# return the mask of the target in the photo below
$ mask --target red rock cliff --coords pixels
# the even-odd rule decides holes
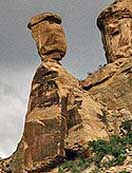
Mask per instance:
[[[68,153],[80,153],[88,142],[94,139],[103,138],[108,139],[111,134],[118,134],[121,122],[125,120],[132,119],[132,60],[132,39],[132,20],[131,16],[132,9],[131,0],[121,0],[114,3],[100,14],[97,21],[98,26],[101,31],[108,64],[93,74],[89,76],[83,81],[79,81],[65,70],[61,65],[60,61],[66,53],[66,48],[67,48],[65,35],[61,24],[62,20],[58,15],[51,13],[45,13],[32,17],[28,25],[37,46],[39,54],[41,58],[41,63],[36,72],[33,79],[26,117],[24,131],[22,139],[15,153],[9,158],[1,162],[1,169],[5,172],[17,173],[44,172],[53,172],[51,169],[61,163]],[[105,111],[107,123],[104,123],[100,118]]]

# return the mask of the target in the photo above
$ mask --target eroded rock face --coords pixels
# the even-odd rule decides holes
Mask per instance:
[[[61,19],[58,15],[51,13],[45,13],[32,17],[27,27],[32,30],[32,35],[36,42],[37,48],[42,61],[35,74],[32,83],[31,90],[25,122],[25,126],[22,139],[15,153],[9,158],[0,162],[0,168],[3,172],[1,173],[29,173],[33,172],[36,173],[53,172],[58,173],[57,169],[53,169],[62,162],[64,158],[70,154],[83,152],[83,149],[87,146],[89,141],[101,138],[109,139],[109,135],[118,134],[121,122],[132,118],[132,105],[131,101],[132,95],[132,69],[131,42],[132,35],[131,22],[131,0],[120,0],[113,4],[98,17],[98,26],[101,30],[107,57],[108,64],[93,74],[89,76],[84,80],[80,82],[63,68],[59,61],[63,58],[66,52],[66,41],[64,32],[61,23]]]
[[[132,55],[132,1],[130,0],[117,0],[100,14],[97,20],[97,24],[102,34],[102,38],[106,55],[107,61],[108,63],[113,62],[118,59],[121,58],[130,58]]]
[[[28,25],[32,32],[32,35],[36,42],[39,54],[41,56],[42,62],[35,75],[32,84],[31,91],[25,125],[24,132],[21,144],[22,148],[21,152],[23,153],[22,159],[24,163],[22,169],[29,171],[45,171],[59,163],[62,161],[65,155],[64,148],[64,138],[67,131],[67,126],[65,117],[61,115],[61,100],[59,90],[56,79],[59,75],[61,69],[61,65],[57,62],[63,57],[66,52],[66,43],[64,31],[60,25],[61,21],[60,17],[54,14],[50,13],[43,13],[43,14],[33,17]],[[15,171],[23,171],[15,165],[14,167]]]
[[[73,77],[73,76],[66,72],[58,62],[50,59],[50,60],[43,62],[37,70],[32,83],[31,92],[28,111],[26,118],[25,127],[23,137],[19,147],[13,159],[13,164],[12,168],[14,173],[22,172],[23,170],[28,172],[32,171],[36,172],[42,171],[47,172],[61,162],[65,156],[65,151],[79,151],[81,146],[87,144],[89,140],[91,140],[102,137],[107,138],[108,136],[105,130],[105,125],[98,117],[99,114],[102,114],[101,107],[104,108],[100,104],[95,101],[94,98],[80,88],[79,81]],[[96,133],[92,130],[96,130]]]
[[[73,76],[66,72],[58,62],[50,59],[50,60],[43,62],[37,71],[34,77],[32,85],[28,113],[26,117],[25,128],[23,136],[23,149],[22,149],[24,164],[24,169],[30,171],[47,171],[51,168],[55,166],[62,161],[65,156],[65,152],[70,150],[75,151],[79,151],[81,146],[87,144],[89,140],[92,140],[101,137],[107,138],[108,136],[105,130],[105,126],[98,117],[98,114],[102,114],[101,109],[102,106],[95,101],[94,98],[80,88],[79,81],[73,77]],[[96,133],[92,130],[96,127]]]
[[[131,84],[132,76],[132,71],[131,73],[132,67],[132,0],[119,0],[116,1],[101,13],[98,18],[97,21],[98,26],[102,33],[103,42],[106,53],[106,57],[109,64],[108,64],[93,74],[89,76],[83,81],[81,83],[84,89],[88,90],[96,97],[98,101],[105,103],[109,109],[119,110],[124,108],[132,113],[132,105],[131,101],[132,95],[132,82]]]
[[[34,38],[37,44],[38,51],[42,59],[42,63],[38,68],[33,79],[29,101],[27,115],[26,115],[24,131],[22,139],[16,151],[13,155],[9,164],[12,172],[14,173],[33,172],[37,173],[40,172],[49,172],[51,168],[55,167],[62,162],[66,155],[68,151],[74,151],[78,152],[80,150],[80,146],[87,144],[89,140],[95,139],[101,137],[107,138],[108,136],[107,132],[106,132],[104,123],[98,118],[98,114],[102,113],[101,109],[103,106],[95,101],[94,98],[81,88],[78,80],[75,78],[64,69],[59,62],[59,61],[64,55],[66,51],[65,35],[61,26],[60,25],[60,18],[54,14],[48,13],[44,13],[32,18],[30,23],[28,26],[32,31],[33,38]],[[93,132],[96,123],[96,133]],[[6,170],[7,164],[4,164],[4,170]]]
[[[36,42],[39,54],[42,60],[41,64],[37,70],[35,75],[33,79],[29,101],[27,115],[26,115],[24,131],[22,139],[18,146],[17,150],[13,155],[9,164],[11,169],[11,173],[36,172],[48,172],[51,168],[56,166],[59,163],[61,163],[65,156],[64,147],[64,139],[67,132],[67,128],[66,117],[62,116],[61,99],[61,89],[62,91],[62,96],[66,92],[65,88],[63,93],[63,85],[64,77],[67,84],[71,85],[70,88],[72,87],[72,83],[76,83],[75,84],[79,82],[69,75],[67,82],[67,76],[68,74],[64,71],[59,62],[62,59],[66,52],[66,42],[65,35],[63,29],[61,25],[61,19],[58,15],[51,13],[44,13],[31,18],[28,27],[32,31],[32,35]],[[58,85],[56,80],[61,76],[60,85]],[[4,171],[6,170],[7,164],[3,166]]]
[[[83,81],[82,80],[81,84],[85,90],[89,91],[90,93],[96,97],[97,101],[101,102],[107,106],[107,108],[111,109],[112,110],[118,110],[125,109],[130,111],[132,115],[132,80],[132,58],[130,57],[127,59],[119,59],[114,62],[107,65],[99,70],[95,73],[89,76]]]

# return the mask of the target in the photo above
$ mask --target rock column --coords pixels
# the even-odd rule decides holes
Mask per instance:
[[[26,117],[24,132],[23,137],[17,152],[15,155],[16,159],[14,159],[14,173],[22,172],[22,170],[31,171],[46,171],[50,168],[54,167],[57,163],[62,161],[65,155],[64,148],[64,139],[66,132],[66,121],[65,117],[61,115],[61,102],[59,90],[57,85],[56,80],[58,76],[58,72],[61,67],[59,62],[64,56],[66,52],[66,42],[65,35],[63,29],[61,25],[61,19],[58,15],[51,13],[45,13],[32,17],[27,27],[32,31],[32,35],[36,42],[39,54],[41,58],[41,64],[37,70],[32,83],[31,90],[28,107],[28,111]],[[24,165],[20,168],[16,165],[16,161],[18,161],[20,156],[21,152],[21,156],[20,163]]]

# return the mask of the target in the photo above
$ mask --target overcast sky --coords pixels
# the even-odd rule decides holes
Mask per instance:
[[[65,68],[79,79],[85,78],[88,72],[92,72],[96,70],[99,65],[105,63],[105,59],[100,37],[100,34],[96,27],[96,20],[97,16],[102,9],[113,1],[111,0],[0,0],[0,156],[5,157],[9,156],[16,148],[18,142],[19,142],[23,129],[24,120],[30,88],[31,81],[36,69],[40,63],[40,59],[37,53],[35,43],[32,39],[30,31],[28,30],[26,26],[31,16],[44,12],[50,11],[51,12],[55,12],[61,15],[63,19],[63,24],[66,35],[67,36],[68,48],[67,54],[62,62]]]

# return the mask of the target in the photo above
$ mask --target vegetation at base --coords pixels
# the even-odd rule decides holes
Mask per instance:
[[[110,139],[110,141],[106,141],[99,139],[101,140],[94,141],[90,143],[90,147],[91,147],[93,152],[95,152],[94,161],[97,166],[100,166],[100,163],[103,158],[105,155],[109,155],[114,156],[114,158],[108,162],[106,162],[106,165],[110,167],[110,166],[114,166],[120,164],[124,163],[123,162],[126,158],[126,139],[124,140],[123,141],[120,137],[116,136],[112,136]],[[105,167],[105,162],[104,165]]]
[[[125,171],[121,171],[118,173],[129,173],[131,172],[127,171],[123,170]]]
[[[84,170],[89,166],[90,166],[90,164],[89,160],[82,158],[84,157],[78,156],[75,160],[71,160],[67,161],[69,160],[65,161],[65,163],[61,166],[59,168],[59,173],[65,173],[66,170],[67,172],[67,170],[71,172],[72,173],[80,173]]]
[[[105,155],[110,155],[114,158],[105,164],[110,167],[113,166],[118,165],[123,163],[126,158],[126,149],[130,146],[128,145],[132,145],[132,120],[128,120],[128,121],[123,122],[121,126],[120,127],[123,131],[124,129],[124,134],[123,136],[119,136],[115,135],[110,137],[109,141],[107,141],[100,139],[99,140],[90,142],[89,145],[92,150],[95,154],[94,159],[96,165],[99,166],[101,161]]]
[[[128,121],[124,121],[121,126],[121,128],[123,128],[127,133],[128,134],[132,133],[132,120],[126,120]]]
[[[124,160],[125,160],[127,155],[126,150],[127,149],[132,145],[132,120],[128,120],[124,122],[123,122],[120,128],[123,132],[124,134],[121,136],[119,136],[115,135],[110,137],[109,141],[103,140],[104,139],[99,139],[95,141],[90,142],[88,145],[88,150],[90,150],[92,154],[91,155],[89,158],[85,158],[81,156],[79,156],[74,160],[66,160],[59,168],[59,173],[64,173],[67,171],[69,171],[71,173],[80,173],[87,168],[90,167],[90,164],[93,163],[99,168],[101,167],[105,167],[108,168],[112,166],[119,165],[123,164]],[[101,162],[104,157],[108,155],[113,157],[112,158],[112,159],[103,162],[103,166]],[[130,172],[124,171],[120,172],[121,173],[128,173]]]

